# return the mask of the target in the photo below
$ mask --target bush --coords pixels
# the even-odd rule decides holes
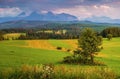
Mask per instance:
[[[101,49],[104,49],[102,46]]]
[[[68,49],[67,48],[67,52],[70,52],[72,50]]]
[[[76,50],[74,50],[74,54],[71,56],[64,57],[63,62],[64,63],[71,64],[75,64],[88,65],[95,65],[100,66],[104,66],[106,65],[102,62],[96,61],[93,62],[95,63],[91,62],[90,58],[87,58],[83,57],[84,53],[82,50],[78,49]],[[96,52],[96,54],[97,54],[97,53]]]
[[[66,63],[72,63],[70,64],[74,63],[74,58],[71,56],[67,56],[66,58],[65,56],[63,62]]]
[[[58,47],[55,49],[59,50],[62,50],[62,47]]]

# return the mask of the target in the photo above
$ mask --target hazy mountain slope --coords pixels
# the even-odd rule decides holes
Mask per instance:
[[[26,20],[39,21],[75,21],[79,19],[75,16],[68,14],[63,13],[59,14],[55,14],[51,12],[45,13],[44,14],[42,13],[33,12],[29,15],[26,16],[26,14],[24,12],[15,17],[0,17],[0,22],[14,21],[21,20]]]

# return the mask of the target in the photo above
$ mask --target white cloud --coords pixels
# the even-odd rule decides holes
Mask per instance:
[[[115,7],[107,5],[103,4],[105,5],[100,5],[86,6],[82,6],[82,5],[71,8],[57,9],[52,12],[57,13],[66,13],[71,14],[76,16],[80,19],[84,19],[88,17],[95,16],[105,16],[110,17],[114,19],[120,19],[120,7]]]
[[[66,13],[76,16],[80,19],[86,18],[91,16],[92,14],[89,12],[88,11],[85,7],[81,6],[78,6],[71,8],[59,9],[52,11],[57,14],[60,13]]]
[[[9,8],[0,8],[0,17],[14,17],[21,13],[23,11],[21,9],[16,7],[11,8],[7,7]]]
[[[45,14],[49,12],[47,11],[40,11],[40,13],[41,13]]]

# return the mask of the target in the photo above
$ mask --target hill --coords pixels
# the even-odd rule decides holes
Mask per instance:
[[[80,28],[88,27],[93,28],[97,30],[102,30],[106,28],[107,27],[120,27],[120,24],[105,23],[99,23],[88,21],[36,21],[22,20],[18,20],[16,21],[10,21],[2,23],[0,23],[0,29],[4,29],[15,28],[22,28],[27,29],[25,28],[30,28],[39,29],[37,28],[41,29],[39,28],[46,29],[55,29],[53,28],[57,29],[56,28],[62,29],[66,29],[77,28],[75,27]]]

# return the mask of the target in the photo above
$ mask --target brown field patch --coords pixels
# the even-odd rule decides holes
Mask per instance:
[[[107,55],[100,52],[101,53],[97,53],[99,54],[95,56],[99,57],[109,57]]]
[[[27,42],[27,47],[36,48],[44,49],[51,50],[55,50],[55,46],[54,48],[53,46],[49,44],[50,43],[46,41],[48,40],[29,40],[25,41]]]
[[[109,43],[107,44],[103,44],[103,47],[120,47],[120,43]]]

